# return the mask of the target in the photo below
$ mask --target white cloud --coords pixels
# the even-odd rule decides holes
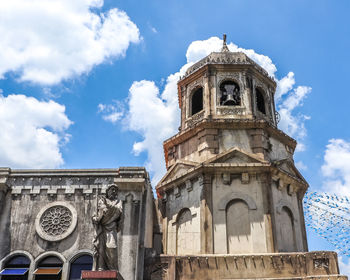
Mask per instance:
[[[341,275],[345,275],[349,277],[350,275],[350,259],[348,258],[345,259],[343,256],[339,255],[338,254],[338,259],[339,263],[340,273]]]
[[[69,139],[69,135],[66,131],[72,123],[65,114],[65,107],[53,101],[40,101],[32,97],[28,97],[24,95],[17,95],[13,94],[6,97],[0,94],[0,125],[1,129],[0,138],[0,166],[7,166],[13,168],[57,168],[63,164],[63,159],[60,151],[61,145],[64,145]]]
[[[289,92],[288,96],[284,99],[279,102],[277,106],[280,116],[280,120],[279,127],[288,134],[293,137],[296,137],[299,142],[297,148],[298,151],[302,151],[306,149],[302,141],[305,137],[307,133],[305,126],[305,120],[311,119],[310,117],[300,113],[298,114],[294,114],[294,111],[302,106],[304,100],[311,91],[311,87],[302,86],[298,86],[298,87]]]
[[[350,195],[350,143],[342,139],[330,139],[325,151],[324,159],[324,163],[321,168],[324,178],[325,178],[323,186],[324,190],[328,192],[333,192],[342,195]]]
[[[0,32],[1,36],[0,47],[0,78],[4,78],[6,73],[14,73],[19,80],[48,85],[56,84],[62,81],[90,71],[93,66],[109,61],[113,58],[124,56],[130,43],[136,43],[140,41],[139,29],[129,18],[125,12],[115,8],[103,13],[96,12],[103,6],[103,0],[35,0],[31,1],[23,0],[12,0],[10,1],[0,1]]]
[[[147,169],[154,174],[152,181],[157,182],[165,172],[164,154],[163,153],[162,142],[167,138],[174,134],[179,124],[179,117],[176,93],[172,84],[177,82],[178,74],[169,76],[167,82],[165,89],[160,96],[159,90],[153,81],[144,81],[134,82],[129,91],[129,108],[127,125],[130,130],[135,131],[143,136],[143,141],[134,143],[133,152],[137,155],[146,150],[148,155]]]
[[[300,170],[307,170],[308,169],[306,165],[301,161],[296,161],[298,162],[295,162],[296,167]]]
[[[287,75],[280,80],[278,82],[275,95],[275,99],[279,101],[282,97],[283,96],[291,90],[292,90],[295,83],[294,73],[293,72],[289,72]]]
[[[139,133],[143,137],[143,141],[134,144],[133,150],[136,155],[146,151],[148,156],[147,165],[148,169],[154,174],[152,182],[156,184],[165,172],[165,165],[163,153],[162,142],[176,133],[177,129],[180,124],[180,111],[178,107],[177,86],[177,82],[180,76],[184,75],[187,68],[197,61],[214,51],[220,51],[222,47],[222,40],[217,37],[213,37],[202,41],[195,41],[190,44],[186,52],[187,64],[182,67],[179,72],[172,74],[167,78],[164,90],[160,94],[160,91],[153,81],[144,81],[134,82],[130,89],[129,96],[129,101],[128,119],[125,123],[128,129]],[[281,107],[282,111],[281,116],[281,127],[285,129],[294,136],[301,138],[305,136],[306,132],[304,122],[308,117],[301,115],[295,116],[293,111],[298,107],[302,105],[302,102],[311,90],[309,87],[299,87],[293,89],[295,82],[294,77],[294,73],[290,72],[284,77],[279,82],[275,76],[277,69],[268,56],[256,53],[253,49],[243,49],[232,43],[228,43],[230,50],[235,52],[239,51],[243,52],[260,65],[273,77],[277,80],[279,96],[280,102],[276,105]],[[300,145],[297,147],[301,148],[304,146]]]
[[[99,104],[98,107],[98,113],[101,113],[104,120],[110,122],[114,124],[122,118],[124,114],[124,108],[121,102],[117,101],[116,101],[112,104]]]

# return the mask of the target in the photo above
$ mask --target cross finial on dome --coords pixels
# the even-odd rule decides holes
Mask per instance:
[[[223,46],[221,50],[221,52],[229,52],[228,45],[227,47],[226,40],[226,34],[223,34]]]

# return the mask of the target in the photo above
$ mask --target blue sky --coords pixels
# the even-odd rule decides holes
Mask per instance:
[[[155,180],[164,172],[161,140],[173,134],[178,124],[174,85],[180,68],[216,47],[222,34],[226,33],[232,48],[252,49],[256,59],[265,65],[277,67],[274,73],[277,81],[285,78],[278,107],[285,115],[281,126],[301,143],[301,149],[295,155],[295,160],[313,190],[326,191],[346,195],[350,194],[350,123],[348,91],[350,35],[350,2],[345,0],[329,1],[232,0],[228,1],[149,1],[75,0],[74,4],[67,0],[44,1],[38,0],[30,4],[24,0],[0,2],[0,77],[0,88],[2,92],[0,99],[0,122],[3,132],[0,140],[0,165],[15,168],[97,168],[127,166],[147,166]],[[309,250],[333,248],[309,230]]]

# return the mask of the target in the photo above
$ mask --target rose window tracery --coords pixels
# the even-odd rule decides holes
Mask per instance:
[[[48,209],[44,212],[41,218],[40,225],[42,227],[43,231],[50,235],[55,236],[60,235],[66,232],[70,226],[72,222],[72,214],[68,208],[63,206],[56,206]]]
[[[49,241],[59,241],[67,237],[72,234],[76,227],[77,223],[77,214],[76,210],[73,206],[68,203],[64,202],[54,202],[50,203],[42,208],[37,215],[35,222],[35,226],[37,234],[43,239]]]

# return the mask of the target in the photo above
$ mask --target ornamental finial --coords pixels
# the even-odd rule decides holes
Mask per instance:
[[[226,34],[223,34],[223,46],[221,52],[229,52],[228,45],[227,47],[226,40],[226,36],[227,38]]]

